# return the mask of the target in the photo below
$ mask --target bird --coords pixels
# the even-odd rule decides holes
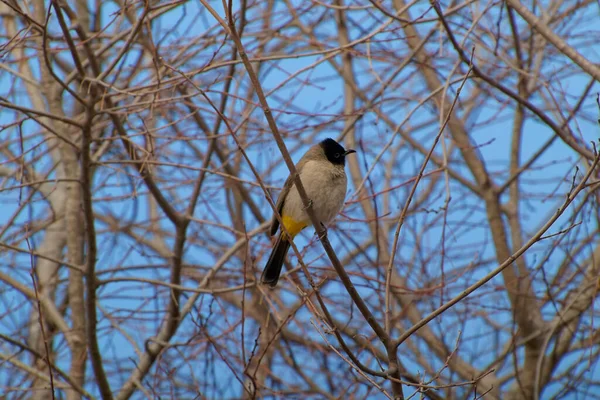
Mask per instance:
[[[295,166],[316,217],[324,225],[330,223],[342,209],[344,203],[347,187],[347,178],[345,170],[345,157],[357,151],[345,148],[330,137],[312,146],[301,158]],[[261,282],[273,288],[277,285],[285,258],[293,238],[311,223],[310,219],[291,175],[285,182],[276,204],[276,209],[286,230],[281,230],[267,262],[262,273]],[[273,214],[270,230],[271,237],[277,233],[280,223],[275,213]]]

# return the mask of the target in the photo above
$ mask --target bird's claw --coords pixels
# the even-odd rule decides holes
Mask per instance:
[[[313,201],[310,199],[309,198],[307,206],[304,207],[304,210],[308,210],[307,209],[312,207],[313,205]]]

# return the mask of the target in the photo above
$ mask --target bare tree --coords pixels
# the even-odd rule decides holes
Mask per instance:
[[[599,390],[597,316],[600,260],[597,150],[600,68],[597,1],[502,2],[258,1],[24,2],[1,1],[0,152],[0,282],[0,395],[7,398],[125,399],[134,398],[481,398],[490,399],[593,398]],[[327,228],[314,219],[309,198],[302,196],[315,225],[297,238],[276,291],[256,284],[271,247],[267,227],[280,186],[308,145],[330,136],[359,151],[347,164],[351,185],[343,213]]]

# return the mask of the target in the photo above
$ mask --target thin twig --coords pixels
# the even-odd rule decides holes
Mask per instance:
[[[600,160],[600,153],[595,158],[587,173],[573,191],[569,193],[565,201],[548,221],[519,249],[500,265],[477,282],[466,289],[460,294],[431,313],[405,332],[394,342],[395,346],[399,346],[401,344],[413,334],[425,325],[438,316],[452,307],[489,281],[508,267],[518,258],[522,255],[532,246],[539,241],[544,234],[565,211],[581,191],[585,189],[587,181],[594,172]]]

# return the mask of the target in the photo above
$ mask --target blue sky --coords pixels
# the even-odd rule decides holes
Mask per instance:
[[[343,81],[326,61],[298,75],[268,96],[282,134],[303,125],[302,138],[310,142],[337,136],[343,127],[343,120],[334,116],[340,113],[343,97]],[[449,253],[464,254],[464,263],[446,265],[450,274],[476,260],[489,267],[470,271],[443,291],[419,298],[419,308],[426,312],[461,291],[466,281],[471,284],[495,266],[493,247],[481,203],[455,182],[450,182],[452,201],[445,242]],[[523,177],[521,189],[527,198],[521,206],[526,238],[533,234],[561,202],[580,159],[558,139]],[[438,185],[423,210],[417,210],[406,222],[397,258],[399,265],[412,266],[414,257],[431,256],[420,263],[427,267],[417,273],[407,267],[399,270],[410,286],[406,289],[420,291],[426,276],[433,282],[439,281],[441,260],[436,251],[441,244],[441,224],[431,226],[445,200],[444,185]],[[94,194],[96,212],[112,214],[117,220],[133,223],[135,231],[145,236],[148,223],[147,190],[133,169],[99,168],[94,179],[98,189]],[[506,180],[514,104],[501,95],[479,108],[468,120],[469,135],[498,184]],[[137,327],[127,320],[163,308],[165,298],[151,299],[154,289],[132,282],[114,282],[99,289],[102,312],[123,323],[124,330],[140,349],[159,326],[156,317]],[[126,235],[98,235],[101,252],[97,264],[100,277],[126,276],[168,280],[168,268],[144,269],[141,277],[133,266],[164,264],[163,258],[148,252],[141,253]],[[451,348],[457,337],[487,330],[490,326],[477,317],[460,322],[460,312],[466,308],[482,307],[489,310],[507,305],[504,294],[495,290],[504,284],[499,276],[431,326],[436,330],[443,330],[445,343]],[[216,392],[238,397],[241,387],[228,367],[219,359],[208,360],[198,354],[197,369],[191,373],[185,368],[186,362],[176,348],[168,351],[153,373],[162,376],[166,367],[176,368],[178,379],[188,381],[213,379],[215,385],[206,389],[206,397]],[[159,54],[169,56],[169,48],[215,25],[215,21],[200,9],[199,3],[187,3],[162,17],[153,28],[154,41],[160,41]],[[247,125],[254,144],[247,152],[266,183],[280,187],[288,171],[279,160],[279,152],[269,132],[264,131],[264,117],[260,108],[255,108]],[[234,310],[229,320],[218,313],[228,305],[205,295],[180,330],[176,340],[198,336],[198,322],[203,320],[212,336],[231,331],[230,341],[242,333]],[[398,77],[408,82],[385,93],[381,110],[398,123],[415,107],[414,99],[426,96],[421,78],[412,68]],[[357,156],[363,171],[370,167],[393,131],[370,109],[357,125],[357,138],[364,144]],[[231,227],[222,177],[209,174],[200,201],[206,206],[198,211],[195,217]],[[321,59],[318,55],[264,63],[259,75],[266,93],[294,74]],[[16,307],[28,299],[12,291],[4,293],[0,315],[11,309],[12,315],[0,321],[0,332],[11,334],[27,319],[31,306]],[[600,90],[596,82],[583,106],[583,112],[571,126],[583,144],[598,138],[594,95]],[[436,116],[432,103],[424,103],[402,127],[429,147],[437,131],[427,122]],[[544,73],[557,73],[551,89],[562,88],[572,106],[588,82],[581,74],[560,80],[564,59],[559,58],[544,65]],[[178,142],[166,118],[153,116],[157,125],[165,125],[156,147],[180,151],[178,159],[160,160],[199,166],[199,159],[182,143]],[[113,330],[101,340],[106,357],[118,357],[125,368],[130,368],[137,356],[125,336]],[[396,183],[410,180],[418,170],[424,158],[406,144],[399,150],[393,163]],[[521,162],[525,162],[552,134],[549,128],[530,117],[525,124]],[[204,248],[195,241],[186,248],[185,263],[208,267],[222,255],[218,249]],[[227,246],[237,239],[230,231],[193,222],[190,227],[191,238],[209,237]],[[315,260],[313,267],[329,267],[310,229],[296,242],[307,260]],[[195,83],[208,92],[212,100],[218,102],[225,70],[221,68],[194,77]],[[356,275],[360,272],[375,278],[366,259],[359,259],[352,276],[366,298],[380,295],[381,287]],[[6,224],[23,196],[19,190],[0,191],[0,224]],[[0,255],[0,268],[5,269],[15,256],[24,267],[10,273],[29,286],[28,258],[6,251]],[[179,59],[165,60],[187,73],[201,67],[213,57],[214,45],[189,62],[179,64]],[[267,238],[261,234],[251,241],[251,252],[260,270],[270,248]],[[379,85],[364,58],[355,62],[359,84],[368,89]],[[393,50],[404,38],[397,27],[379,35],[378,51]],[[41,170],[48,167],[48,160],[34,161],[39,154],[38,137],[24,140],[25,158]],[[335,225],[358,239],[368,234],[366,224],[339,217]],[[174,183],[196,178],[198,172],[175,167],[156,167],[157,174],[172,176]],[[204,151],[208,143],[189,118],[178,123],[178,127]],[[360,37],[382,23],[364,13],[354,12],[354,18],[361,21],[361,29],[354,26],[351,37]],[[130,133],[141,132],[152,117],[148,109],[127,120]],[[409,183],[390,193],[391,213],[402,208],[410,187]],[[21,224],[46,212],[46,205],[38,198],[16,221]],[[466,357],[490,346],[485,339],[461,342],[459,353]],[[266,218],[271,210],[259,186],[245,185]],[[322,294],[345,307],[348,297],[339,285],[330,285]],[[375,191],[380,191],[389,158],[387,154],[371,175]],[[549,250],[544,241],[525,256],[530,265],[535,265]],[[342,257],[351,247],[336,228],[329,235]],[[191,192],[191,185],[178,185],[169,195],[185,199],[175,206],[182,210]],[[258,328],[250,321],[246,323],[245,349],[252,349]],[[245,41],[249,54],[257,48],[257,26],[250,26]],[[431,54],[453,52],[449,45],[440,50],[438,36],[425,46]],[[242,100],[231,102],[226,112],[237,120],[245,104]],[[294,140],[286,142],[296,161],[307,147]],[[566,239],[576,241],[594,221],[570,231]],[[1,96],[10,95],[9,75],[0,74]],[[0,126],[15,120],[15,113],[5,109],[0,110]],[[245,228],[250,232],[260,224],[244,209]],[[600,63],[597,46],[587,46],[586,58]],[[349,217],[362,218],[359,206],[350,204],[345,211]],[[115,373],[110,380],[114,390],[120,387],[126,374]],[[568,212],[550,231],[557,232],[569,225]],[[297,301],[295,294],[281,291],[281,300],[289,305]],[[64,343],[58,342],[63,367],[70,362]],[[333,23],[320,25],[318,33],[335,35]],[[287,13],[282,5],[279,15],[271,23],[284,25]],[[307,324],[312,315],[303,308],[296,317]],[[236,257],[225,268],[238,271],[243,263]],[[298,363],[309,364],[314,353],[299,354]],[[506,312],[497,312],[498,324],[506,323],[511,315]],[[247,76],[237,76],[233,85],[249,86]],[[418,364],[406,356],[405,365],[417,374]],[[466,100],[474,87],[469,81],[460,97]],[[472,362],[482,368],[492,358],[483,356]],[[135,61],[134,52],[118,67],[125,69]],[[30,121],[23,124],[24,133],[40,129]],[[440,77],[445,80],[448,66],[440,59]],[[299,378],[281,366],[281,374],[290,380]],[[115,15],[111,4],[105,8],[106,22]],[[204,109],[208,108],[199,95],[191,101]],[[585,32],[593,27],[582,23],[571,28]],[[384,70],[392,63],[375,61],[373,65]],[[101,317],[100,330],[110,328],[109,320]],[[432,178],[424,179],[416,194],[421,193]],[[98,220],[96,228],[101,234],[108,226]],[[8,137],[18,138],[16,128],[8,128]],[[254,178],[246,168],[242,177],[252,182]],[[512,365],[503,365],[499,375],[511,371]],[[42,239],[41,233],[32,238],[34,248]],[[464,165],[454,164],[455,170],[468,173]],[[172,113],[182,113],[185,107],[176,105]],[[497,340],[502,344],[510,335],[500,334]],[[306,333],[318,341],[322,340],[315,331]],[[456,112],[461,116],[466,106],[460,103]],[[232,138],[226,139],[231,151],[235,151]],[[417,339],[416,346],[427,352],[425,345]],[[228,349],[234,356],[241,356],[239,349]],[[308,52],[299,41],[298,53]],[[580,254],[581,261],[589,254],[590,248]],[[338,360],[332,360],[340,368],[348,368]],[[165,242],[172,246],[174,237],[166,237]],[[265,46],[277,46],[278,40],[274,39]],[[10,147],[19,154],[17,141]],[[187,279],[184,284],[193,287],[195,282]],[[107,30],[119,29],[116,21]],[[561,258],[560,248],[551,257]],[[191,347],[194,352],[202,347],[199,343]],[[349,200],[356,188],[349,186]],[[593,363],[590,373],[597,378]],[[171,228],[164,218],[161,225]],[[430,23],[418,26],[423,31]],[[383,209],[381,197],[376,204]],[[365,44],[356,47],[365,52]],[[236,283],[243,281],[240,272]],[[122,272],[111,271],[122,266]],[[372,335],[366,327],[363,334]],[[403,143],[399,136],[394,143]]]

